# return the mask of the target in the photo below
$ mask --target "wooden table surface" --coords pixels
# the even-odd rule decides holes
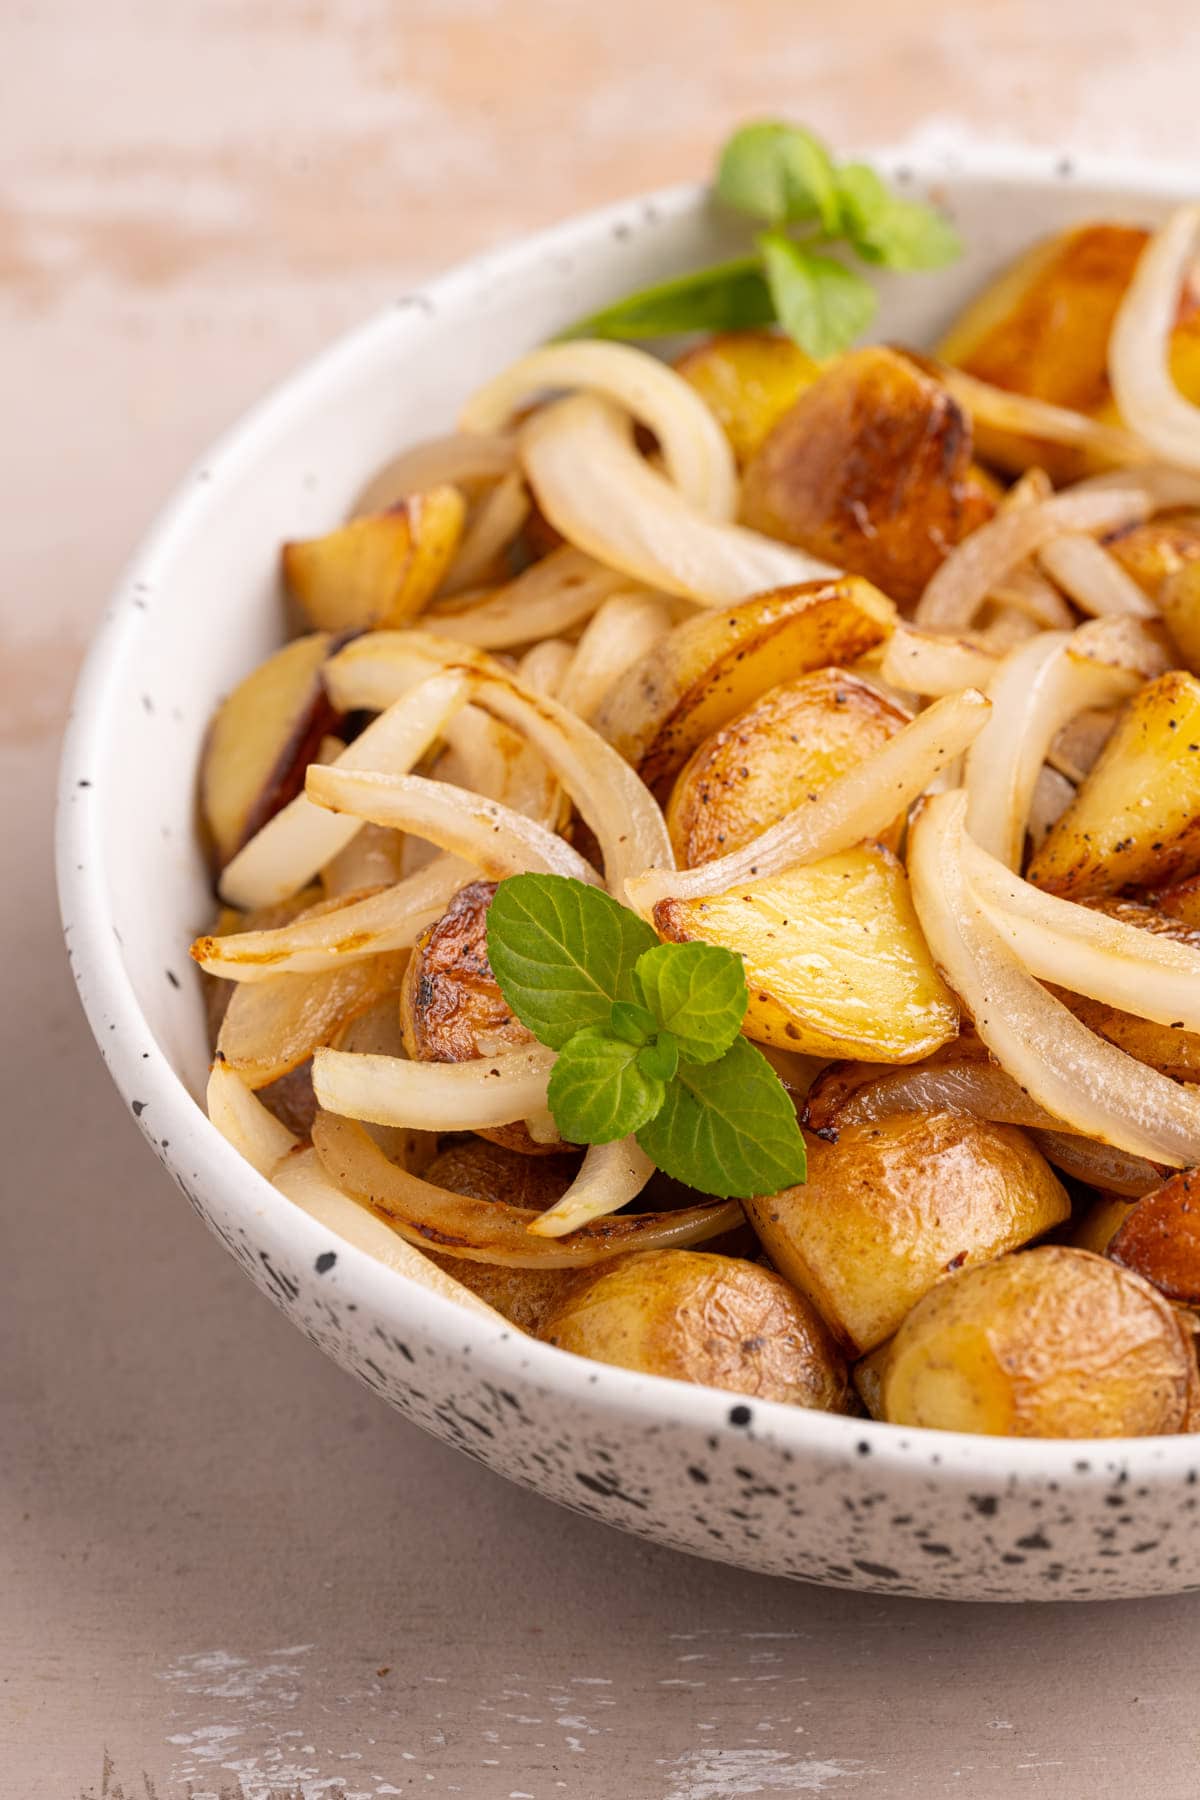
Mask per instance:
[[[524,1494],[408,1427],[322,1357],[250,1288],[147,1154],[93,1053],[61,955],[48,859],[56,738],[75,668],[119,565],[178,471],[245,404],[324,340],[443,263],[600,199],[704,170],[723,132],[753,111],[787,110],[847,145],[932,133],[1194,157],[1200,175],[1200,20],[1192,0],[1118,7],[1089,0],[841,0],[327,0],[9,0],[0,19],[0,394],[4,394],[0,748],[7,838],[1,940],[7,952],[0,1095],[5,1199],[0,1282],[0,1790],[18,1800],[272,1800],[458,1793],[472,1800],[701,1800],[809,1792],[850,1800],[1125,1796],[1191,1800],[1200,1792],[1196,1599],[1108,1607],[1012,1609],[887,1602],[758,1579],[638,1544]]]

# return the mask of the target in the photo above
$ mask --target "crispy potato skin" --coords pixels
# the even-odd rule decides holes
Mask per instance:
[[[666,898],[654,907],[654,926],[665,941],[713,943],[743,955],[750,996],[744,1031],[760,1043],[815,1056],[907,1063],[920,1060],[956,1035],[959,1023],[958,1005],[935,967],[916,918],[906,876],[896,857],[881,845],[867,844],[712,897],[687,900]]]
[[[1047,1245],[957,1273],[939,1284],[908,1314],[892,1345],[882,1385],[886,1419],[909,1426],[1028,1437],[1134,1437],[1174,1433],[1191,1428],[1198,1385],[1196,1358],[1190,1335],[1169,1303],[1139,1276],[1085,1250],[1061,1245]]]
[[[1200,1307],[1200,1170],[1179,1171],[1158,1188],[1133,1204],[1108,1243],[1108,1255],[1116,1262],[1142,1276],[1170,1300],[1191,1308]]]
[[[744,464],[757,450],[776,423],[819,376],[820,368],[793,340],[775,331],[745,330],[719,334],[686,351],[675,363],[676,370],[701,395],[724,429],[739,464]]]
[[[948,1113],[903,1114],[840,1129],[833,1143],[807,1133],[808,1177],[805,1184],[746,1202],[746,1210],[775,1268],[812,1300],[849,1356],[862,1356],[884,1341],[948,1269],[997,1257],[1065,1221],[1070,1209],[1065,1190],[1027,1137],[1015,1128]]]
[[[1029,864],[1028,879],[1051,892],[1076,900],[1182,879],[1200,871],[1200,679],[1176,669],[1147,684],[1131,700],[1090,773]]]
[[[692,867],[741,847],[796,806],[828,786],[833,779],[868,758],[906,723],[911,716],[861,677],[828,667],[773,689],[698,747],[676,780],[665,817],[680,867]],[[903,821],[899,820],[883,840],[897,851]]]
[[[742,514],[747,525],[801,547],[870,580],[903,607],[915,601],[950,549],[992,514],[994,503],[972,472],[972,428],[963,412],[941,383],[896,350],[876,346],[849,353],[830,365],[775,427],[745,470]]]
[[[823,1410],[842,1410],[848,1393],[845,1367],[817,1315],[781,1276],[752,1263],[703,1252],[656,1250],[635,1253],[607,1264],[598,1276],[584,1276],[543,1323],[540,1335],[550,1343],[592,1359],[648,1373]]]
[[[1200,673],[1200,560],[1188,560],[1164,577],[1158,595],[1167,629],[1180,654],[1180,659],[1192,673]],[[1197,556],[1200,557],[1200,531],[1197,535]]]
[[[508,1009],[491,970],[485,941],[487,914],[497,883],[478,880],[461,889],[439,921],[425,931],[413,951],[400,994],[400,1015],[405,1048],[411,1059],[432,1062],[456,1062],[532,1043],[533,1037]],[[562,1150],[561,1140],[544,1145],[535,1141],[522,1121],[480,1133],[493,1142],[531,1156]]]
[[[286,585],[311,625],[334,631],[394,627],[421,611],[436,591],[461,540],[466,506],[457,488],[443,485],[404,499],[384,512],[360,516],[320,538],[288,542],[282,550],[282,570]]]

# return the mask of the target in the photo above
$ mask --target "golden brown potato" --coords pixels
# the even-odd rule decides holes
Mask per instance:
[[[1170,1300],[1190,1308],[1200,1307],[1200,1171],[1192,1169],[1173,1174],[1163,1185],[1134,1203],[1109,1241],[1107,1254],[1116,1262],[1144,1277]]]
[[[739,464],[744,464],[755,452],[778,421],[819,375],[820,367],[790,338],[772,331],[740,330],[715,335],[684,353],[675,364],[676,369],[703,398],[724,429]]]
[[[824,666],[851,664],[891,633],[896,613],[890,601],[864,581],[849,577],[835,581],[806,583],[760,595],[721,612],[703,612],[677,626],[623,676],[599,707],[593,724],[653,787],[676,772],[700,743],[780,682]]]
[[[947,1270],[989,1259],[1038,1237],[1070,1216],[1068,1196],[1042,1156],[1019,1129],[943,1112],[899,1115],[841,1129],[833,1142],[809,1134],[807,1183],[746,1202],[746,1211],[776,1269],[810,1298],[848,1354],[860,1357],[884,1341]]]
[[[335,729],[342,716],[331,705],[322,680],[322,668],[334,641],[327,632],[317,632],[290,642],[247,675],[220,706],[211,723],[202,757],[200,781],[201,807],[219,869],[279,810],[302,790],[306,771],[324,737]]]
[[[1194,673],[1200,673],[1200,560],[1189,560],[1165,576],[1158,595],[1165,623],[1183,664]],[[1200,556],[1200,532],[1197,536],[1198,554]]]
[[[971,426],[962,411],[940,382],[903,354],[879,345],[845,354],[830,365],[780,421],[747,466],[743,486],[743,518],[747,524],[867,578],[903,607],[914,602],[952,547],[993,514],[995,504],[973,473]]]
[[[890,1338],[853,1365],[851,1372],[853,1385],[869,1416],[881,1422],[884,1418],[882,1386],[892,1342]]]
[[[1105,1259],[1068,1246],[1047,1245],[956,1274],[938,1285],[917,1305],[897,1331],[882,1384],[886,1419],[902,1425],[997,1435],[1080,1438],[1150,1436],[1190,1429],[1198,1387],[1196,1357],[1187,1331],[1168,1302],[1138,1276]]]
[[[455,487],[440,486],[410,497],[385,512],[359,517],[319,538],[288,542],[282,552],[284,581],[312,624],[331,630],[356,630],[396,626],[421,611],[438,588],[461,538],[465,514],[463,498]]]
[[[679,866],[690,868],[741,847],[796,806],[823,790],[832,780],[869,757],[909,720],[910,715],[860,676],[827,667],[773,689],[698,747],[676,780],[665,816]],[[897,851],[904,820],[900,818],[883,840]]]
[[[601,1362],[759,1397],[825,1410],[841,1410],[848,1394],[845,1366],[817,1316],[780,1276],[755,1264],[709,1253],[669,1249],[637,1252],[605,1265],[600,1275],[580,1280],[546,1319],[539,1334],[550,1343]]]
[[[1088,776],[1031,861],[1028,879],[1050,891],[1075,900],[1187,877],[1200,870],[1200,680],[1183,671],[1170,671],[1144,686],[1130,702]]]
[[[1147,901],[1157,914],[1178,921],[1191,928],[1200,930],[1200,874],[1150,891],[1147,896]]]
[[[898,1063],[917,1061],[957,1034],[958,1006],[936,969],[916,918],[906,876],[894,854],[879,845],[866,845],[703,899],[664,899],[654,909],[654,926],[665,941],[714,943],[743,955],[750,997],[744,1028],[748,1036],[762,1043],[826,1058],[851,1057]]]
[[[512,1015],[491,972],[486,943],[487,914],[497,883],[478,880],[461,889],[439,921],[425,931],[412,953],[400,995],[400,1016],[406,1052],[415,1061],[456,1062],[533,1043],[532,1034]],[[544,1155],[563,1148],[559,1138],[546,1143],[535,1141],[524,1122],[519,1121],[480,1133],[491,1141],[527,1155]]]
[[[1111,533],[1103,539],[1104,546],[1151,599],[1158,599],[1165,580],[1200,557],[1200,515],[1188,514],[1163,516]]]

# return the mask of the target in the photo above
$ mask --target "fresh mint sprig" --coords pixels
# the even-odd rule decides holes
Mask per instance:
[[[564,335],[638,339],[701,330],[746,329],[777,321],[808,354],[820,359],[846,348],[868,327],[877,309],[877,296],[869,278],[843,258],[848,254],[870,265],[899,272],[929,271],[946,265],[961,253],[961,242],[947,221],[932,207],[896,196],[876,171],[862,162],[837,163],[819,137],[802,127],[768,119],[748,124],[733,134],[720,153],[713,189],[719,202],[762,226],[754,254],[645,289],[583,320]]]
[[[747,1198],[801,1182],[805,1175],[805,1147],[791,1100],[764,1056],[740,1034],[748,999],[743,962],[729,950],[699,943],[661,944],[651,927],[602,891],[566,877],[530,874],[500,882],[488,912],[488,958],[507,1005],[539,1041],[559,1051],[548,1085],[548,1107],[564,1140],[599,1145],[633,1134],[658,1168],[695,1189],[723,1197]]]

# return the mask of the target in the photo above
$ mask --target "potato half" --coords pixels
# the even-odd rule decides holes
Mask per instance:
[[[1200,560],[1189,560],[1165,576],[1158,594],[1165,624],[1185,666],[1194,673],[1200,673]],[[1196,539],[1200,545],[1200,533]]]
[[[821,669],[771,690],[697,748],[675,782],[665,817],[680,867],[692,867],[741,847],[796,806],[823,790],[835,778],[868,758],[906,723],[911,716],[863,678],[840,669]],[[898,850],[902,818],[885,837],[890,848]]]
[[[959,1008],[934,965],[917,920],[905,872],[891,851],[870,843],[707,898],[662,900],[654,907],[654,924],[663,940],[711,942],[743,955],[750,997],[744,1028],[748,1036],[765,1044],[818,1056],[901,1063],[918,1061],[957,1034]]]
[[[1170,1177],[1163,1185],[1134,1203],[1108,1243],[1108,1254],[1113,1260],[1143,1276],[1169,1299],[1190,1308],[1200,1308],[1200,1170],[1184,1170]]]
[[[546,1341],[591,1359],[649,1373],[822,1410],[841,1410],[848,1394],[845,1366],[816,1313],[780,1276],[754,1263],[708,1253],[669,1249],[639,1252],[605,1265],[598,1277],[580,1279],[544,1321],[540,1334]]]
[[[775,1268],[811,1299],[848,1353],[860,1357],[884,1341],[948,1269],[987,1260],[1027,1242],[1066,1220],[1071,1210],[1066,1192],[1040,1153],[1020,1130],[961,1115],[940,1112],[898,1115],[841,1129],[832,1143],[809,1134],[807,1183],[746,1203],[746,1211]]]
[[[1133,1437],[1192,1430],[1198,1389],[1196,1357],[1190,1334],[1170,1304],[1141,1277],[1085,1250],[1048,1244],[952,1276],[931,1290],[901,1325],[888,1357],[882,1385],[885,1416],[892,1423],[981,1434],[1072,1438]]]
[[[328,630],[355,630],[396,626],[421,611],[437,589],[461,540],[466,506],[457,488],[440,486],[403,500],[385,512],[361,516],[319,538],[285,543],[282,555],[284,580],[310,622]]]
[[[741,330],[719,334],[686,351],[675,363],[676,371],[701,395],[724,429],[738,462],[744,464],[756,451],[777,422],[820,374],[820,367],[792,339],[774,331]]]

